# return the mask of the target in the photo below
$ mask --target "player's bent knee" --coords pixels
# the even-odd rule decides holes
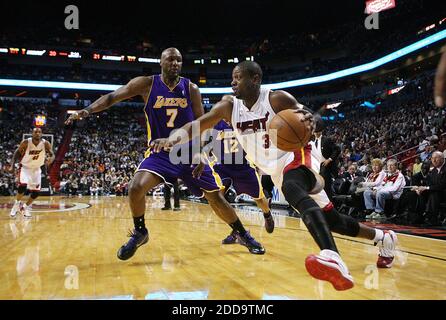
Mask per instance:
[[[39,196],[39,191],[32,191],[30,195],[30,198],[34,200]]]
[[[132,181],[129,186],[129,196],[143,196],[144,194],[144,185],[141,183],[137,181]]]
[[[152,173],[142,171],[138,171],[134,176],[130,182],[128,192],[130,197],[144,197],[149,190],[155,187],[164,181],[158,176]]]

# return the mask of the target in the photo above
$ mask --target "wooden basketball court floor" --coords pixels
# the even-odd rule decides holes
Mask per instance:
[[[32,219],[26,220],[21,216],[14,219],[8,218],[13,197],[1,197],[0,205],[0,299],[222,299],[298,299],[446,299],[446,241],[437,240],[399,234],[399,250],[392,269],[376,269],[377,248],[370,241],[336,236],[338,247],[355,280],[355,288],[342,292],[335,291],[329,283],[318,281],[309,276],[304,267],[304,260],[307,255],[319,251],[300,220],[282,215],[275,215],[276,229],[272,235],[263,229],[263,216],[254,208],[237,209],[239,216],[255,238],[266,247],[266,255],[252,255],[241,245],[221,245],[221,240],[229,233],[229,227],[215,216],[208,205],[182,201],[180,212],[161,211],[162,199],[147,197],[146,223],[150,232],[150,242],[139,248],[134,257],[127,261],[117,260],[116,251],[127,239],[127,232],[133,225],[126,197],[71,197],[40,197],[36,203]]]

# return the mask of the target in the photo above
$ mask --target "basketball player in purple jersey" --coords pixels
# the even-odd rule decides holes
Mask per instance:
[[[204,157],[204,162],[201,162],[193,171],[194,176],[200,176],[205,167],[205,163],[209,163],[213,170],[218,173],[222,180],[224,185],[228,187],[232,185],[238,195],[243,194],[249,195],[256,203],[263,213],[265,221],[265,228],[268,233],[274,232],[274,221],[270,211],[270,207],[268,201],[264,195],[260,177],[257,172],[255,167],[251,162],[246,159],[246,154],[240,146],[234,134],[233,128],[226,121],[221,121],[212,129],[212,141],[207,144],[203,149]],[[236,234],[234,231],[222,241],[222,244],[232,244],[236,242]]]
[[[75,120],[86,118],[92,113],[96,113],[107,109],[119,102],[135,96],[142,96],[145,102],[144,112],[146,117],[148,137],[148,145],[153,139],[167,138],[173,130],[193,121],[204,113],[199,88],[188,79],[180,77],[182,62],[182,54],[175,48],[167,48],[161,55],[160,63],[162,71],[161,75],[143,76],[132,79],[128,84],[100,98],[88,107],[73,114],[67,119],[66,124],[70,124]],[[127,260],[133,256],[138,247],[148,242],[149,237],[144,218],[145,210],[145,196],[149,190],[164,182],[171,183],[177,178],[182,179],[193,194],[200,196],[205,196],[215,213],[233,229],[239,236],[240,243],[248,248],[252,254],[264,254],[266,250],[244,228],[233,209],[223,196],[220,178],[207,165],[199,180],[193,177],[190,163],[173,164],[170,160],[169,153],[164,150],[158,153],[153,153],[149,147],[130,184],[129,189],[129,200],[135,227],[130,236],[130,240],[119,249],[117,255],[120,260]]]

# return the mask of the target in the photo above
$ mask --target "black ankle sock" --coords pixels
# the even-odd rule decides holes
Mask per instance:
[[[245,228],[244,227],[239,219],[238,219],[233,223],[229,224],[231,228],[235,231],[236,231],[241,235],[243,236],[246,232]]]
[[[143,233],[147,233],[147,229],[146,229],[144,216],[140,216],[142,217],[133,217],[135,228],[138,231]]]

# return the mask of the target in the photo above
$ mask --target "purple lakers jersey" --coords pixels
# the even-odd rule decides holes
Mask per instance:
[[[148,137],[148,143],[153,140],[161,138],[168,138],[172,131],[194,120],[194,114],[192,108],[189,86],[191,80],[181,77],[177,85],[171,90],[162,80],[160,75],[154,75],[152,85],[147,102],[144,108],[146,117]]]
[[[226,122],[222,120],[214,127],[215,132],[213,140],[213,147],[212,151],[213,155],[217,158],[217,162],[224,165],[235,165],[246,164],[249,162],[245,159],[246,154],[243,149],[239,144],[237,139],[234,133],[233,127]]]

